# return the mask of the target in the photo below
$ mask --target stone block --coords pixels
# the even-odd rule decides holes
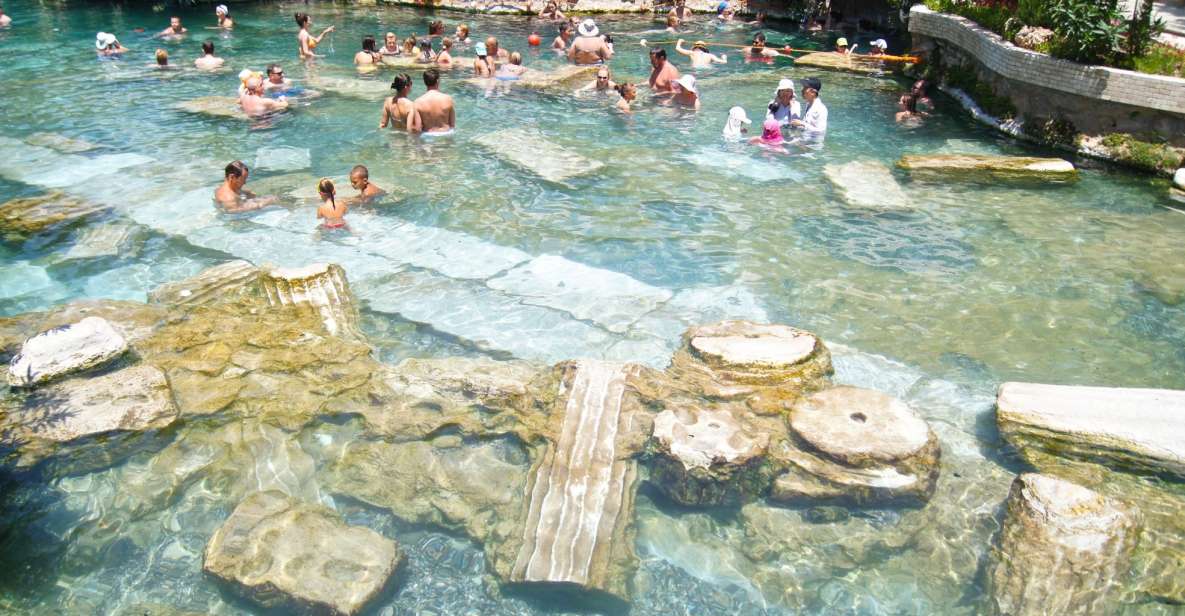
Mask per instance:
[[[189,306],[213,304],[233,300],[261,292],[260,270],[245,260],[234,260],[211,267],[188,279],[164,284],[151,291],[148,298],[151,303],[185,305]]]
[[[103,365],[125,353],[129,347],[124,338],[105,319],[98,317],[87,317],[75,323],[45,331],[25,341],[19,353],[11,359],[8,371],[8,384],[15,387],[31,387],[70,374],[80,372]]]
[[[942,180],[1021,181],[1063,182],[1077,180],[1078,174],[1072,163],[1063,159],[959,154],[905,155],[898,162],[898,166],[908,171],[913,178]]]
[[[755,427],[741,417],[741,413],[722,408],[681,407],[662,411],[655,419],[652,437],[654,453],[650,480],[675,501],[688,506],[735,504],[745,502],[764,495],[773,479],[764,467],[770,442],[770,434]]]
[[[273,268],[264,271],[261,280],[268,303],[275,306],[290,306],[314,311],[319,314],[326,329],[330,334],[351,338],[361,337],[358,328],[359,317],[354,299],[347,282],[345,272],[339,265],[320,263],[297,268]]]
[[[537,175],[550,182],[563,183],[571,179],[596,172],[605,165],[601,162],[592,160],[547,140],[542,134],[535,130],[511,128],[484,134],[472,140],[487,149],[496,156],[514,165]]]

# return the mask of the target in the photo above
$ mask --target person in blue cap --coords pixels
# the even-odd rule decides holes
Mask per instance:
[[[716,6],[717,18],[721,21],[727,22],[732,21],[734,12],[728,1],[722,1]]]
[[[483,78],[488,78],[494,76],[495,64],[493,58],[489,57],[485,42],[476,42],[474,48],[476,58],[474,64],[474,72],[476,77]]]

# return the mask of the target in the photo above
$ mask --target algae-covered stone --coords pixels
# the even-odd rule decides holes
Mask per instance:
[[[936,437],[927,424],[905,403],[883,393],[859,388],[843,386],[820,391],[800,400],[790,414],[789,423],[796,440],[790,445],[777,451],[776,455],[789,464],[789,470],[775,482],[771,497],[780,501],[798,501],[816,498],[835,498],[865,504],[881,501],[909,500],[925,501],[933,494],[939,473],[940,448]]]
[[[1166,472],[1185,477],[1185,391],[1170,390],[1068,386],[1010,382],[1001,385],[997,397],[996,419],[1002,436],[1028,460],[1043,453],[1084,460],[1103,459],[1116,466],[1141,471]]]
[[[149,293],[148,299],[152,303],[186,305],[199,305],[238,300],[245,296],[261,292],[259,269],[244,260],[234,260],[207,269],[188,279],[161,285]]]
[[[32,134],[25,138],[25,142],[31,145],[50,148],[62,153],[69,154],[76,154],[93,150],[99,148],[98,145],[85,140],[67,137],[60,134],[48,132],[38,132]]]
[[[242,501],[208,542],[202,570],[228,583],[245,596],[266,608],[298,612],[352,615],[361,612],[369,602],[378,596],[404,560],[404,556],[395,542],[369,529],[345,524],[337,514],[323,507],[304,503],[277,491],[255,492]]]
[[[653,435],[655,454],[652,464],[651,481],[675,501],[687,505],[714,505],[741,502],[763,495],[769,486],[771,478],[764,468],[765,456],[769,447],[770,435],[748,421],[737,418],[742,412],[725,409],[681,407],[664,410],[655,418]]]
[[[776,407],[781,397],[792,399],[803,392],[819,389],[833,371],[829,352],[820,339],[808,332],[783,325],[759,324],[747,321],[723,321],[716,324],[694,327],[684,333],[682,346],[674,355],[669,371],[675,379],[711,398],[730,399],[749,397],[760,391],[765,399],[750,399],[750,404]]]
[[[934,154],[930,155],[905,155],[897,162],[898,166],[908,171],[912,177],[918,178],[944,180],[1045,181],[1063,182],[1076,180],[1079,174],[1071,162],[1061,159],[1053,158],[1019,157],[969,154]]]
[[[870,74],[879,74],[892,69],[883,62],[863,56],[855,56],[831,52],[817,52],[803,55],[795,58],[794,65],[801,67],[807,67],[869,75]]]
[[[1051,476],[1029,473],[1016,478],[1008,499],[1004,522],[997,542],[993,547],[988,576],[989,611],[993,614],[1015,616],[1046,614],[1105,614],[1114,612],[1115,592],[1124,581],[1138,533],[1136,516],[1122,504],[1078,485]]]
[[[105,212],[107,208],[58,191],[52,191],[39,196],[14,199],[0,205],[0,232],[19,237],[25,237],[46,231],[52,228],[63,227],[74,225],[88,218]]]
[[[264,271],[261,281],[266,298],[271,305],[292,306],[314,311],[319,315],[326,330],[331,334],[351,338],[359,338],[357,307],[348,285],[345,272],[339,265],[319,263],[297,268],[275,268]]]
[[[15,445],[19,455],[18,466],[30,466],[52,456],[61,456],[66,470],[77,471],[100,467],[125,457],[134,451],[132,445],[140,434],[168,427],[179,415],[164,374],[154,366],[140,365],[93,377],[73,378],[43,387],[21,399],[0,418],[0,425],[8,445]]]
[[[8,371],[8,385],[19,387],[31,387],[73,373],[83,371],[100,366],[120,356],[128,350],[128,343],[105,319],[97,317],[87,317],[75,323],[45,331],[25,341],[18,354],[11,360]]]

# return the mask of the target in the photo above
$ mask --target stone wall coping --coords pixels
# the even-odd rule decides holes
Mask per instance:
[[[1093,99],[1177,114],[1185,114],[1185,79],[1140,73],[1130,70],[1080,64],[1016,46],[995,33],[964,17],[935,12],[922,5],[916,5],[910,10],[909,29],[911,33],[944,40],[962,49],[991,71],[1009,79]]]

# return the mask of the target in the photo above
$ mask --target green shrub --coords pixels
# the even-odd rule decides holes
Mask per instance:
[[[1049,27],[1048,4],[1048,0],[1018,0],[1016,16],[1024,25],[1044,27]]]
[[[1142,141],[1128,134],[1115,133],[1107,135],[1102,139],[1102,143],[1119,162],[1142,169],[1164,173],[1173,171],[1185,163],[1185,159],[1179,150],[1162,143],[1153,143]]]
[[[1165,21],[1160,17],[1153,19],[1153,0],[1136,0],[1140,3],[1130,22],[1127,34],[1126,51],[1131,58],[1138,58],[1146,55],[1155,40],[1165,29]]]
[[[1079,133],[1073,123],[1065,118],[1059,117],[1057,118],[1039,119],[1033,118],[1027,119],[1023,128],[1025,135],[1040,143],[1051,146],[1073,146],[1077,144]]]
[[[1116,0],[1056,0],[1048,6],[1050,21],[1055,34],[1051,50],[1052,55],[1088,64],[1116,65],[1124,53],[1123,21]]]
[[[1135,58],[1133,64],[1134,69],[1143,73],[1181,77],[1185,77],[1185,52],[1168,45],[1159,43],[1151,45],[1147,53],[1140,57]]]

